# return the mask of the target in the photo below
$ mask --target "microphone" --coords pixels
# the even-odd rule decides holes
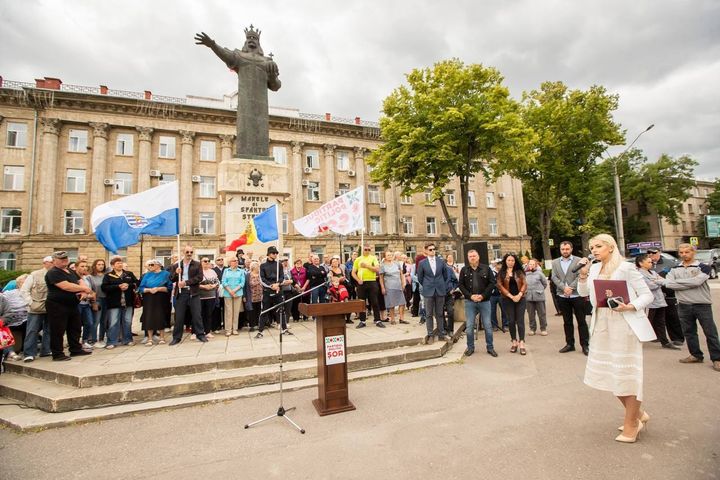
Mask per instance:
[[[587,263],[581,263],[571,270],[572,273],[576,273],[578,272],[587,265],[589,264]],[[593,260],[588,263],[591,264],[591,265],[599,262],[599,260]]]

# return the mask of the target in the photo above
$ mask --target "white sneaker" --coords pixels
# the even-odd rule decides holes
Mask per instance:
[[[95,347],[93,345],[87,342],[85,342],[82,344],[82,348],[86,350],[91,350]]]
[[[24,362],[28,363],[34,361],[34,357],[32,356],[25,356],[23,360]]]
[[[8,358],[11,360],[19,360],[23,357],[21,357],[13,351],[9,354]]]
[[[102,342],[99,342],[94,345],[94,348],[103,349],[101,348],[106,348],[106,343]]]
[[[146,344],[148,341],[148,337],[144,337],[141,341],[140,343],[142,344]]]

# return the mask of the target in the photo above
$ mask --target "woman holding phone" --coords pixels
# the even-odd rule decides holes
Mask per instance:
[[[623,426],[619,428],[623,432],[614,439],[624,443],[634,443],[650,416],[640,408],[643,397],[643,355],[641,343],[627,322],[647,319],[643,310],[653,301],[653,296],[642,277],[633,264],[626,262],[619,252],[615,239],[608,234],[600,234],[590,240],[590,249],[597,263],[591,266],[587,258],[580,261],[586,265],[579,271],[578,292],[581,296],[589,296],[593,305],[593,312],[590,325],[590,335],[589,354],[585,372],[584,383],[593,388],[612,392],[624,406],[625,414]],[[624,280],[627,284],[629,303],[624,303],[619,300],[608,303],[608,307],[598,307],[594,284],[594,280]]]

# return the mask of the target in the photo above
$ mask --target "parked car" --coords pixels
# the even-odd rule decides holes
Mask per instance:
[[[718,278],[718,271],[720,271],[720,249],[709,249],[705,250],[697,250],[695,259],[702,263],[709,264],[711,267],[710,278],[714,279]]]
[[[663,261],[663,265],[668,269],[672,268],[680,264],[682,262],[678,258],[664,251],[660,253],[661,257]],[[634,263],[636,255],[625,259],[626,261]]]

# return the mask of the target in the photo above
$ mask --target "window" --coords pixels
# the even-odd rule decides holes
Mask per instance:
[[[471,190],[469,191],[468,192],[468,207],[476,207],[476,200],[475,191]]]
[[[200,161],[216,161],[216,142],[207,140],[202,140],[200,143]]]
[[[159,158],[175,158],[175,137],[163,136],[159,136]]]
[[[7,140],[6,145],[10,147],[14,147],[23,148],[27,146],[27,124],[23,123],[8,122],[7,127]]]
[[[456,200],[455,191],[453,190],[447,190],[446,193],[446,202],[448,206],[456,206]]]
[[[215,234],[215,216],[214,212],[200,212],[199,221],[199,227],[202,234]]]
[[[458,229],[458,223],[457,218],[450,217],[450,223],[457,232]]]
[[[82,210],[65,210],[64,218],[65,222],[65,234],[84,234],[84,214]]]
[[[402,233],[407,234],[413,234],[414,232],[414,224],[413,217],[409,216],[403,216],[405,217],[401,217],[402,229]]]
[[[673,227],[672,229],[674,233],[678,233],[679,231],[678,225],[677,224],[673,224],[672,227]]]
[[[417,247],[414,245],[406,245],[406,247],[405,254],[410,258],[414,260],[417,254]]]
[[[0,270],[6,270],[10,271],[16,269],[16,258],[15,253],[11,252],[0,252]]]
[[[382,233],[381,222],[380,216],[370,216],[370,233],[376,235],[380,234]]]
[[[479,231],[478,220],[477,218],[469,218],[469,231],[470,235],[479,235]]]
[[[320,264],[324,263],[325,246],[321,245],[311,245],[310,249],[311,253],[318,255],[320,262]]]
[[[337,163],[337,169],[341,171],[346,171],[350,169],[349,152],[345,151],[339,151],[336,153]]]
[[[319,154],[317,150],[308,150],[305,152],[306,162],[306,167],[314,169],[320,169],[319,162]]]
[[[683,232],[687,232],[688,231],[687,222],[684,220],[682,220],[682,230]]]
[[[162,185],[170,183],[176,180],[176,176],[175,174],[167,173],[162,173],[159,181],[159,185]]]
[[[498,259],[502,258],[501,245],[499,244],[492,244],[490,250],[491,255],[491,259]]]
[[[489,234],[492,235],[497,235],[498,233],[497,219],[495,218],[489,218],[488,220],[488,224]]]
[[[210,176],[201,176],[200,187],[200,198],[216,198],[216,177]]]
[[[88,132],[85,130],[77,130],[72,129],[69,131],[69,135],[68,152],[87,153],[87,146]]]
[[[6,190],[13,190],[20,191],[24,189],[24,166],[4,166],[3,189]]]
[[[275,163],[281,165],[287,165],[287,148],[282,146],[274,146],[272,149],[272,155],[275,159]]]
[[[119,195],[127,195],[132,194],[132,174],[124,172],[116,172],[115,177],[114,194]]]
[[[493,192],[486,192],[486,207],[489,208],[496,208],[495,199],[495,193]]]
[[[12,234],[16,234],[20,233],[21,225],[21,210],[12,208],[4,208],[0,210],[0,233]]]
[[[320,201],[320,191],[319,182],[309,181],[307,189],[307,201]]]
[[[344,183],[340,183],[339,186],[339,188],[336,196],[344,195],[350,191],[350,184]]]
[[[71,193],[85,193],[86,189],[85,187],[86,173],[85,169],[67,169],[66,186],[66,192]]]
[[[123,156],[132,156],[134,152],[134,148],[133,144],[134,138],[132,134],[125,133],[121,133],[117,135],[116,151],[116,155]]]
[[[384,252],[388,250],[388,245],[386,244],[375,244],[373,254],[379,259],[385,258],[384,257]]]
[[[693,210],[693,206],[692,204],[688,204],[688,213],[694,213]]]
[[[434,203],[433,199],[432,198],[432,191],[430,190],[426,190],[424,193],[424,201],[426,204],[430,204]]]
[[[284,234],[288,234],[289,228],[289,214],[283,212],[281,215],[281,233]]]
[[[368,203],[376,203],[374,204],[380,203],[380,196],[379,187],[374,185],[369,185],[368,188]]]
[[[434,217],[426,217],[426,233],[429,234],[437,234],[436,218]]]
[[[402,195],[400,198],[400,200],[401,204],[408,205],[412,204],[412,195]]]
[[[170,266],[172,258],[172,252],[173,252],[172,248],[153,248],[153,258],[157,259],[163,262],[163,266],[166,267]]]

